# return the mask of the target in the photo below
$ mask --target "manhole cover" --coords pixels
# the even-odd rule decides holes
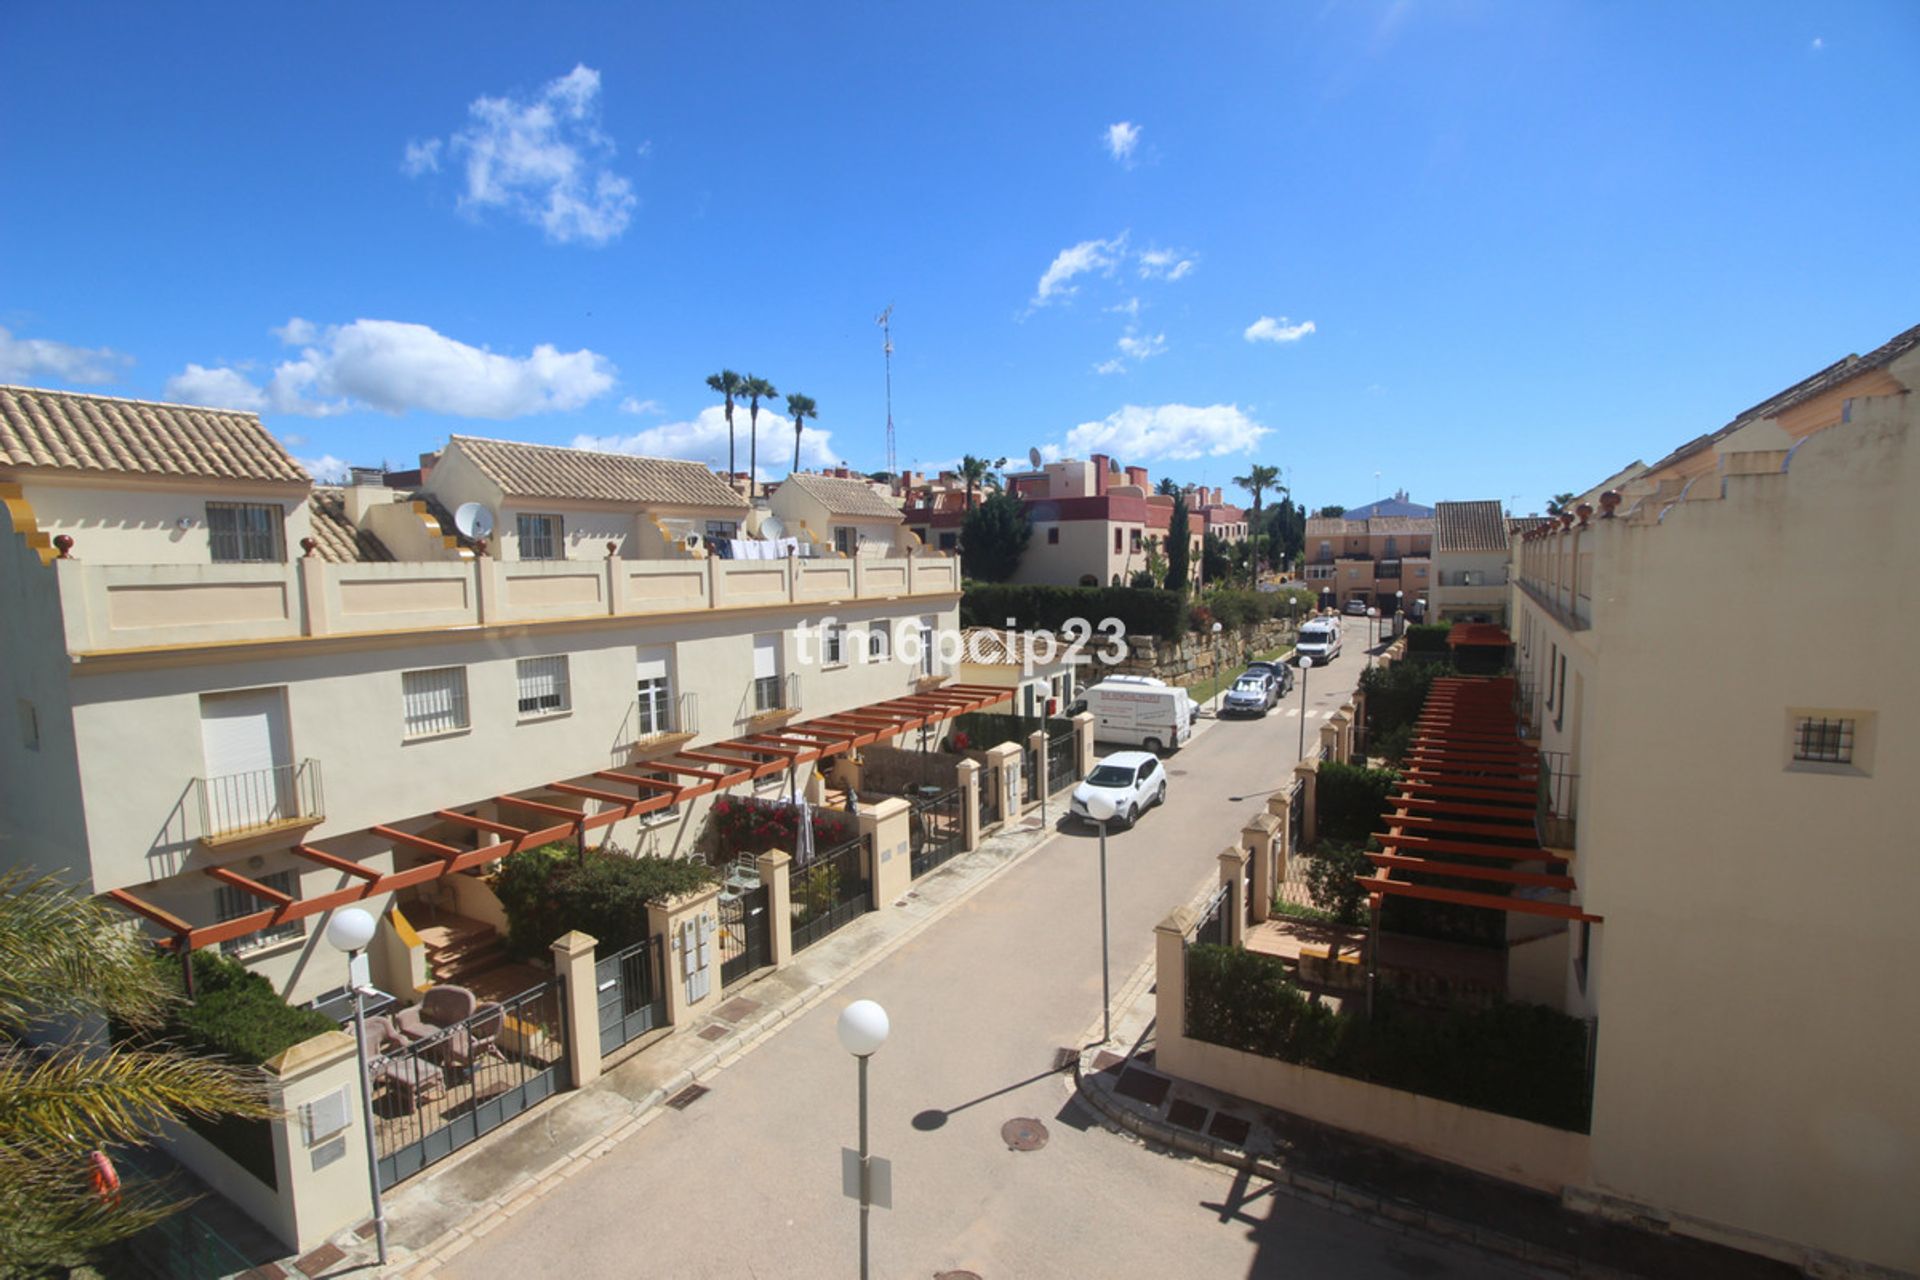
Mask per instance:
[[[934,1280],[981,1280],[979,1274],[971,1271],[963,1270],[948,1270],[935,1273]]]
[[[1044,1146],[1048,1139],[1048,1131],[1039,1119],[1022,1117],[1008,1121],[1002,1126],[1001,1134],[1009,1149],[1017,1151],[1035,1151]]]
[[[708,1087],[697,1084],[690,1084],[665,1102],[669,1108],[682,1110],[709,1092]]]

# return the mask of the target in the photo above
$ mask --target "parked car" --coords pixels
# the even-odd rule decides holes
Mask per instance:
[[[1367,616],[1369,607],[1364,599],[1356,598],[1347,601],[1343,607],[1344,613],[1350,616]]]
[[[1298,657],[1305,658],[1316,665],[1324,665],[1340,655],[1341,649],[1341,624],[1336,616],[1326,616],[1309,621],[1300,627],[1296,640],[1296,653]]]
[[[1145,751],[1126,751],[1112,754],[1100,760],[1073,792],[1069,808],[1070,813],[1083,821],[1091,822],[1087,803],[1097,794],[1114,805],[1115,820],[1129,826],[1147,809],[1164,802],[1167,791],[1167,774],[1157,756]]]
[[[1250,671],[1243,674],[1225,691],[1219,712],[1222,716],[1238,714],[1264,716],[1278,701],[1277,683],[1272,675],[1262,671]]]
[[[1186,690],[1157,679],[1133,677],[1110,677],[1084,691],[1087,709],[1095,716],[1094,734],[1096,741],[1144,747],[1149,751],[1176,750],[1191,738],[1197,707]]]
[[[1292,691],[1294,680],[1291,664],[1282,661],[1256,660],[1247,663],[1248,672],[1264,671],[1271,675],[1276,683],[1276,699],[1284,697]]]

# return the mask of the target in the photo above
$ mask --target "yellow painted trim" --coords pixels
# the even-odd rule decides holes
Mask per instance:
[[[43,566],[51,565],[59,553],[53,548],[50,536],[39,529],[36,515],[20,484],[13,482],[0,483],[0,506],[5,508],[12,532],[20,535],[28,547],[37,553]]]
[[[403,945],[410,949],[423,947],[422,941],[398,906],[394,905],[390,909],[390,919],[396,933]]]

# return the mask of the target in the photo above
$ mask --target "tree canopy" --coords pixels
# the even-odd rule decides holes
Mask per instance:
[[[1185,593],[1190,586],[1190,531],[1188,509],[1184,494],[1175,491],[1169,521],[1167,548],[1167,573],[1165,584],[1167,589]]]
[[[967,511],[961,529],[961,551],[963,574],[970,580],[986,582],[1005,582],[1016,573],[1032,534],[1032,527],[1023,503],[1006,492],[993,491],[977,506]]]

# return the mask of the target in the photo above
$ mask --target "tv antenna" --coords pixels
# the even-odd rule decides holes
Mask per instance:
[[[891,302],[876,318],[875,323],[883,329],[886,387],[886,467],[889,473],[897,475],[894,421],[891,408],[891,356],[894,350],[890,334],[890,318],[894,306]]]

